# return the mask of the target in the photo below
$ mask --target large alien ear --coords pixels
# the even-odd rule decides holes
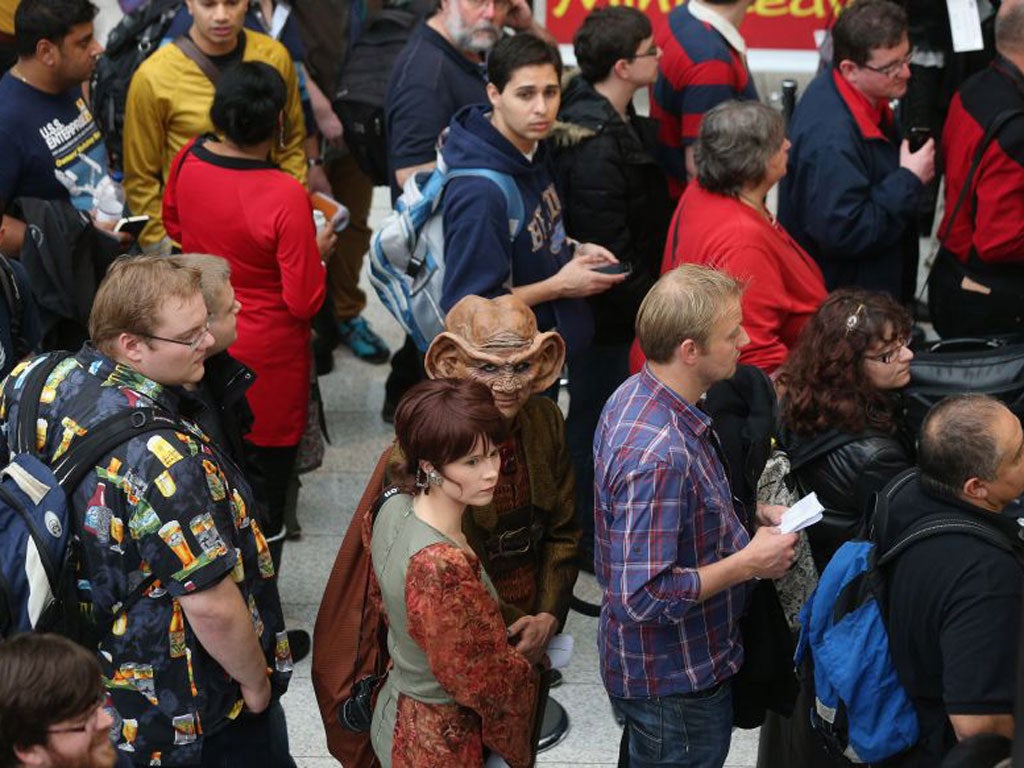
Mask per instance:
[[[565,342],[557,332],[550,331],[545,333],[538,334],[536,345],[537,349],[530,358],[535,374],[533,381],[533,393],[537,394],[546,390],[560,377],[565,360],[566,352]]]
[[[462,373],[460,368],[464,367],[467,361],[471,357],[461,338],[449,332],[442,332],[434,338],[425,355],[424,366],[427,375],[430,379],[453,378],[459,378]]]

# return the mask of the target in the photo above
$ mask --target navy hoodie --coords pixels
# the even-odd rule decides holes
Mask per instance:
[[[514,179],[524,204],[525,222],[517,238],[510,243],[508,209],[502,190],[491,180],[479,177],[460,177],[449,181],[443,197],[443,220],[445,244],[445,272],[441,306],[446,313],[462,297],[473,294],[489,298],[509,293],[509,285],[529,285],[551,277],[572,257],[572,249],[567,246],[560,199],[547,165],[547,155],[542,141],[531,161],[496,130],[489,120],[490,105],[470,105],[459,111],[453,118],[441,153],[450,171],[463,168],[485,168],[508,174]],[[533,306],[540,330],[557,330],[564,338],[570,353],[587,348],[593,335],[593,321],[585,299],[558,299]]]

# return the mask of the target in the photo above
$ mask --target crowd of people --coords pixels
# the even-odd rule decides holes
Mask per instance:
[[[594,9],[575,33],[573,71],[525,0],[441,0],[421,17],[393,64],[382,119],[392,203],[428,176],[449,174],[437,209],[445,250],[439,305],[445,328],[422,350],[410,335],[393,355],[364,319],[359,275],[369,243],[370,178],[355,160],[329,102],[345,52],[375,8],[345,0],[302,1],[183,0],[168,31],[131,75],[123,106],[123,142],[105,134],[91,108],[89,82],[100,54],[91,0],[0,0],[0,324],[0,460],[14,454],[35,377],[43,370],[34,451],[51,463],[126,412],[158,412],[165,426],[124,436],[67,496],[75,521],[77,606],[100,630],[93,648],[44,632],[0,641],[0,766],[293,766],[281,697],[312,638],[286,626],[278,588],[286,539],[299,536],[300,472],[319,431],[315,383],[340,342],[362,363],[391,363],[381,416],[396,431],[367,488],[373,511],[352,518],[373,563],[366,576],[390,664],[355,735],[382,766],[532,766],[550,688],[559,678],[546,651],[565,624],[579,570],[592,571],[602,592],[597,642],[601,677],[622,732],[619,766],[722,767],[735,723],[763,722],[758,767],[853,765],[817,728],[813,659],[793,671],[794,610],[773,660],[753,640],[754,605],[788,606],[797,572],[815,583],[846,542],[867,538],[900,554],[886,569],[883,601],[893,665],[918,717],[919,735],[884,766],[933,768],[978,744],[993,765],[1009,753],[1014,724],[1024,553],[1017,516],[1024,489],[1024,433],[1017,415],[988,395],[950,392],[914,430],[900,400],[926,320],[940,336],[1018,341],[1024,327],[1024,0],[1002,0],[994,20],[994,51],[949,99],[944,130],[910,142],[915,113],[901,104],[911,79],[935,64],[911,47],[917,9],[889,0],[853,0],[830,26],[831,54],[788,118],[758,99],[739,26],[753,0],[688,0],[655,26],[641,10],[619,5]],[[945,208],[927,305],[917,300],[920,224],[937,172],[945,172]],[[804,532],[781,532],[786,505],[765,490],[772,449],[783,457],[786,499],[816,493],[824,517]],[[331,195],[350,209],[347,229],[315,218],[311,194]],[[901,538],[932,514],[954,529],[908,547]],[[756,663],[783,681],[766,696],[746,673]],[[312,647],[314,674],[332,676],[336,657]],[[650,93],[650,117],[633,107],[639,91]]]

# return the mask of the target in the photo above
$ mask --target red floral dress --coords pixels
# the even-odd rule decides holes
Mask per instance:
[[[427,654],[431,671],[442,688],[456,700],[455,704],[428,704],[399,695],[392,756],[392,768],[470,768],[483,765],[484,748],[499,753],[514,768],[529,766],[531,755],[531,732],[539,679],[527,660],[509,645],[505,627],[496,601],[483,582],[480,561],[472,554],[450,544],[439,543],[423,548],[410,559],[406,577],[406,605],[409,635]]]

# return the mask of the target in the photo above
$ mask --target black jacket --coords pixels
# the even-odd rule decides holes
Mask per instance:
[[[807,530],[815,565],[820,573],[841,544],[855,537],[873,508],[874,494],[883,489],[890,480],[914,464],[911,452],[899,436],[871,430],[855,435],[833,429],[812,437],[804,437],[784,432],[781,439],[790,460],[791,470],[797,481],[800,493],[815,492],[825,509],[823,520]]]
[[[608,248],[619,260],[632,266],[632,272],[625,282],[589,299],[596,323],[596,343],[615,344],[632,342],[635,317],[641,301],[659,274],[672,207],[663,173],[656,164],[649,149],[654,145],[656,122],[631,113],[628,125],[615,111],[611,104],[579,75],[570,80],[563,93],[559,119],[551,136],[556,180],[562,201],[567,235],[581,242],[593,242]]]

